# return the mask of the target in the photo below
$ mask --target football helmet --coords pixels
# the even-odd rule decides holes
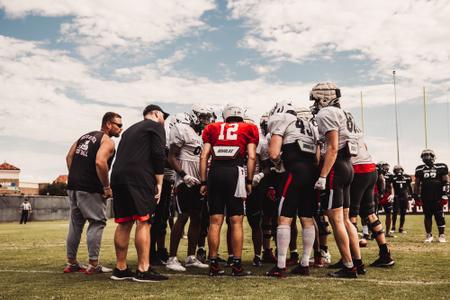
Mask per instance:
[[[303,107],[301,107],[296,110],[297,119],[298,118],[307,121],[311,120],[313,117],[313,115],[310,109]]]
[[[429,149],[424,149],[421,154],[421,158],[423,162],[427,165],[433,165],[435,161],[435,154],[433,150]]]
[[[335,83],[329,82],[323,82],[315,85],[312,89],[310,93],[310,100],[315,102],[312,107],[312,112],[315,114],[321,109],[328,106],[334,105],[338,103],[341,96],[340,90]]]
[[[260,127],[265,135],[267,134],[268,130],[268,124],[269,116],[269,112],[267,112],[263,114],[260,119]]]
[[[399,165],[395,165],[393,169],[394,174],[398,175],[402,175],[404,171],[403,167]]]
[[[283,101],[281,102],[277,102],[274,107],[270,110],[269,115],[270,116],[271,116],[278,113],[289,113],[295,116],[297,115],[296,112],[296,110],[292,103],[289,101]]]
[[[230,103],[223,108],[222,115],[224,121],[226,122],[228,118],[232,118],[231,117],[239,119],[242,121],[244,120],[244,109],[238,105]]]

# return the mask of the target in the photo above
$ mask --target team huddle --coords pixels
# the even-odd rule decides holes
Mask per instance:
[[[106,194],[113,197],[115,219],[118,224],[115,235],[117,263],[111,278],[115,280],[131,279],[139,282],[160,281],[169,278],[156,272],[150,265],[164,264],[168,270],[183,271],[192,267],[209,269],[209,276],[219,276],[225,273],[223,266],[230,267],[232,276],[246,276],[251,274],[242,264],[244,215],[250,226],[254,253],[253,266],[259,267],[266,263],[274,266],[265,275],[275,277],[285,277],[288,267],[293,267],[290,273],[302,276],[310,276],[310,268],[328,267],[338,269],[328,275],[340,278],[356,278],[367,273],[359,248],[366,245],[368,239],[375,239],[379,248],[379,257],[369,266],[378,267],[392,267],[395,263],[385,239],[396,228],[397,214],[400,213],[399,232],[404,232],[405,216],[410,196],[414,197],[416,206],[422,206],[425,217],[426,241],[432,242],[432,219],[434,215],[439,231],[439,242],[445,242],[445,221],[442,207],[446,205],[449,189],[447,165],[436,163],[433,150],[423,150],[421,157],[424,163],[416,169],[414,191],[411,186],[411,177],[404,174],[402,166],[396,166],[390,175],[388,163],[375,164],[364,141],[363,132],[358,128],[352,115],[341,107],[341,91],[333,82],[318,83],[310,92],[311,108],[296,107],[292,102],[279,102],[257,122],[251,119],[244,108],[235,104],[227,104],[222,111],[223,122],[216,122],[216,114],[208,106],[194,105],[191,112],[177,114],[166,121],[168,125],[164,134],[163,123],[168,116],[159,106],[151,105],[144,110],[144,120],[132,126],[123,133],[111,175],[111,190],[108,178],[99,178]],[[68,248],[68,265],[64,272],[98,273],[110,271],[98,264],[98,251],[90,257],[90,265],[86,269],[76,261],[76,244]],[[125,262],[131,227],[136,223],[136,247],[138,255],[138,268],[133,273]],[[178,247],[189,219],[187,255],[184,266],[178,259]],[[219,254],[222,224],[227,223],[227,245],[228,259],[224,260]],[[327,239],[332,232],[341,257],[332,265]],[[118,114],[105,122],[105,136],[119,136],[113,125],[122,121]],[[166,227],[173,214],[170,206],[174,201],[177,219],[171,226],[169,252],[165,246]],[[302,253],[297,252],[297,216],[301,223]],[[386,235],[378,216],[378,205],[382,205],[386,215]],[[79,185],[69,184],[69,196],[81,198]],[[359,240],[356,224],[359,216],[363,225],[363,238]],[[68,162],[69,174],[75,172]],[[111,150],[108,158],[112,159],[115,151]],[[81,138],[72,148],[82,144]],[[205,246],[207,239],[208,253]]]

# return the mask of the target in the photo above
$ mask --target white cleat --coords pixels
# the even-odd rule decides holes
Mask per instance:
[[[446,239],[445,234],[440,234],[438,240],[440,243],[446,243],[447,242]]]
[[[200,261],[193,255],[186,257],[185,266],[188,267],[195,267],[203,269],[205,269],[209,268],[209,265],[205,264]]]
[[[427,234],[426,236],[426,240],[425,238],[424,243],[429,243],[433,242],[433,238],[432,234]]]
[[[322,250],[320,250],[321,255],[323,259],[323,262],[327,264],[331,264],[331,255],[328,250],[327,252],[326,252]]]
[[[167,260],[166,267],[169,270],[175,271],[179,271],[183,272],[186,271],[186,268],[182,266],[182,264],[178,261],[177,257],[171,257]]]

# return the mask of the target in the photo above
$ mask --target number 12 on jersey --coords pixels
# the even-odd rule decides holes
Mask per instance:
[[[237,135],[239,124],[237,123],[222,123],[220,126],[220,133],[218,139],[221,140],[237,140],[238,136]],[[229,128],[225,128],[227,124],[229,124]]]

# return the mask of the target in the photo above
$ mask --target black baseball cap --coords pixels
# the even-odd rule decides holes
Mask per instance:
[[[143,116],[148,115],[146,114],[152,111],[159,111],[163,113],[164,115],[164,120],[165,118],[166,120],[169,115],[169,113],[164,112],[160,106],[152,104],[150,104],[145,108],[143,112]]]

